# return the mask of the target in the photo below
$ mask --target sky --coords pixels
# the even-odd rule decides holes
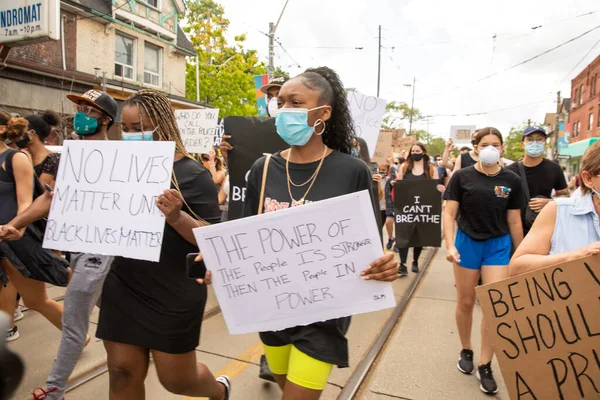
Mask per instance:
[[[600,3],[596,0],[454,0],[290,0],[276,32],[275,64],[295,76],[308,67],[327,66],[337,71],[347,88],[355,88],[366,95],[377,95],[378,27],[382,27],[380,98],[411,103],[413,87],[406,87],[416,78],[414,107],[430,117],[414,125],[412,129],[427,129],[435,135],[447,138],[451,125],[495,126],[506,136],[512,126],[519,125],[530,119],[541,124],[546,113],[556,111],[556,92],[561,90],[563,97],[570,97],[572,79],[600,54]],[[216,0],[221,3],[230,22],[229,37],[243,33],[247,34],[246,48],[258,50],[261,60],[268,62],[268,22],[276,22],[286,0],[271,0],[262,3],[246,0]],[[595,28],[586,35],[534,60],[513,68],[507,69]]]

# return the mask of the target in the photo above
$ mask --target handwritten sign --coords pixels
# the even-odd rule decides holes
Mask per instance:
[[[165,222],[164,217],[155,204],[157,196],[170,187],[175,147],[175,142],[81,141],[68,140],[64,143],[56,181],[53,199],[43,243],[44,248],[68,251],[120,256],[149,261],[159,261]]]
[[[206,154],[212,150],[217,132],[219,109],[194,109],[190,110],[176,110],[175,114],[183,143],[187,151],[191,153]]]
[[[394,146],[394,153],[401,155],[403,151],[404,153],[404,157],[405,157],[410,154],[410,151],[413,145],[414,146],[417,142],[416,137],[414,136],[406,136],[399,138]]]
[[[373,157],[375,150],[383,117],[384,117],[387,101],[383,99],[371,96],[367,96],[353,91],[348,93],[348,99],[355,127],[356,135],[363,138],[366,142],[369,148],[371,157]]]
[[[368,190],[290,209],[269,213],[193,230],[207,266],[213,273],[213,285],[230,333],[235,334],[278,330],[351,315],[379,310],[396,306],[391,283],[362,280],[359,274],[372,262],[383,255],[379,234],[374,218]],[[348,210],[365,210],[362,212],[348,212]]]
[[[401,180],[394,183],[395,220],[396,230],[396,243],[399,248],[416,247],[441,247],[441,207],[442,201],[441,194],[436,188],[438,181],[432,179],[422,180]]]
[[[476,129],[476,126],[472,125],[468,125],[462,126],[451,126],[450,138],[452,138],[455,144],[471,144],[471,136]]]
[[[565,400],[576,399],[600,399],[600,256],[592,256],[543,269],[488,285],[476,288],[477,294],[502,372],[511,399]]]
[[[375,151],[373,156],[371,160],[379,165],[387,164],[388,157],[392,156],[393,152],[392,144],[393,142],[393,132],[389,130],[381,130],[377,141]]]

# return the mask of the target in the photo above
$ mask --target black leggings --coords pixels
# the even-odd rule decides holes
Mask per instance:
[[[407,263],[408,255],[409,248],[400,248],[399,251],[401,261],[402,265]],[[420,256],[423,249],[422,247],[414,247],[413,250],[413,261],[419,262],[418,261]]]

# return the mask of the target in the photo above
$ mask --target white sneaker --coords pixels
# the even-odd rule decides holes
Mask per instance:
[[[17,340],[20,337],[17,326],[14,326],[14,327],[7,330],[7,332],[6,341],[9,342]]]
[[[21,309],[21,306],[17,306],[15,309],[14,314],[14,322],[16,322],[22,320],[24,317],[24,315]]]
[[[224,375],[223,375],[216,378],[216,381],[220,383],[224,386],[225,390],[225,393],[224,400],[230,400],[231,396],[231,382],[229,377]]]

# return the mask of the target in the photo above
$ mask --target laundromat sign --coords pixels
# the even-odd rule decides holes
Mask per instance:
[[[35,43],[50,40],[60,40],[60,0],[0,0],[0,44],[7,44],[11,46],[17,46]]]

